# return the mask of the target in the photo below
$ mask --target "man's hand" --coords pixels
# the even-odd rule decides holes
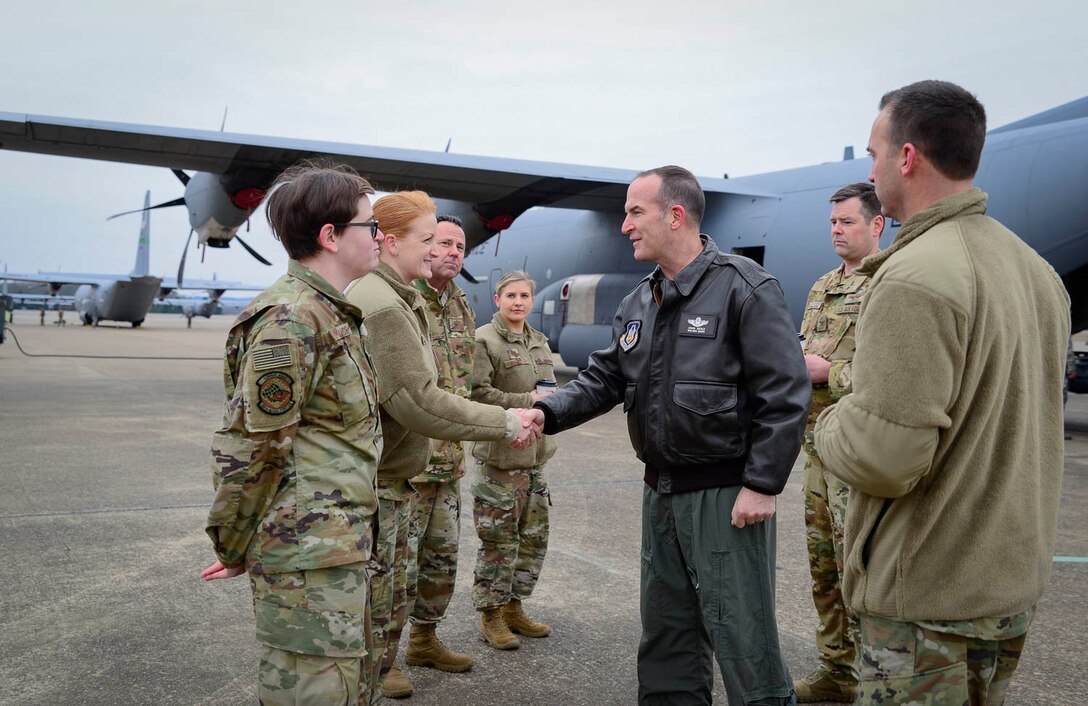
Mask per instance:
[[[206,581],[233,578],[245,573],[245,568],[242,566],[230,568],[225,568],[219,560],[202,570],[200,574],[201,578]]]
[[[820,356],[813,354],[806,354],[804,357],[807,369],[812,382],[816,384],[827,383],[829,378],[829,373],[831,366],[831,362]]]
[[[532,409],[514,409],[513,412],[521,419],[522,429],[518,437],[511,445],[514,449],[522,449],[527,448],[537,441],[542,434],[543,422],[543,411]]]
[[[745,487],[739,492],[731,513],[731,525],[740,528],[769,519],[775,514],[776,506],[776,495],[765,495]]]

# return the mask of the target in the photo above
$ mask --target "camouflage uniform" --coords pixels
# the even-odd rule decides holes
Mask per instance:
[[[378,530],[371,564],[371,597],[372,635],[370,672],[367,679],[371,686],[373,702],[380,702],[380,684],[393,665],[396,655],[396,646],[415,592],[414,583],[409,582],[409,566],[413,563],[408,540],[414,490],[409,482],[405,480],[379,478],[377,483],[378,503]]]
[[[859,664],[860,679],[856,704],[938,706],[954,705],[997,706],[1003,704],[1013,674],[1017,666],[1035,610],[1031,609],[1015,616],[958,621],[898,622],[871,615],[860,615],[861,657]]]
[[[832,362],[827,383],[814,385],[804,444],[806,455],[803,489],[813,599],[820,621],[816,636],[822,666],[832,676],[849,683],[855,682],[857,618],[845,608],[841,584],[845,557],[843,542],[849,487],[824,468],[812,445],[812,434],[817,418],[822,411],[850,392],[855,328],[870,277],[858,274],[846,275],[844,264],[816,280],[809,293],[801,329],[805,342],[805,353],[818,355]]]
[[[413,623],[436,623],[443,618],[453,594],[457,569],[457,555],[460,533],[460,479],[465,472],[463,447],[459,441],[433,441],[430,461],[425,471],[411,481],[417,492],[409,537],[409,550],[417,561],[409,566],[408,584],[415,587],[415,599],[410,610]],[[462,289],[451,280],[441,294],[424,280],[416,280],[413,284],[425,301],[431,341],[437,363],[439,388],[467,399],[469,395],[475,340],[474,314]]]
[[[246,567],[253,591],[257,638],[263,645],[259,675],[259,694],[263,704],[290,703],[305,699],[341,702],[367,699],[363,660],[366,654],[367,561],[371,558],[376,468],[383,446],[372,367],[363,347],[365,333],[358,309],[313,271],[291,260],[287,274],[262,293],[239,315],[227,336],[224,366],[226,401],[223,427],[213,436],[211,464],[216,495],[205,527],[224,567]]]
[[[545,462],[555,454],[554,437],[544,436],[533,446],[520,450],[501,444],[481,442],[473,446],[477,472],[472,488],[474,500],[474,521],[480,541],[474,578],[473,601],[477,611],[504,605],[512,598],[521,600],[530,596],[539,577],[547,547],[549,529],[548,512],[550,496],[543,472]],[[478,329],[472,380],[472,399],[509,408],[531,406],[536,380],[554,378],[553,361],[546,337],[526,324],[522,334],[511,333],[500,313],[495,313],[491,323]]]

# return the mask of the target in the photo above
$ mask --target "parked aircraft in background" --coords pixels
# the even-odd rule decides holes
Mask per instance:
[[[165,305],[178,307],[187,320],[187,324],[191,329],[193,317],[209,318],[218,312],[227,315],[239,313],[252,301],[252,297],[222,297],[223,290],[209,292],[204,296],[171,296],[160,301]]]
[[[439,211],[464,217],[468,248],[475,248],[465,265],[479,283],[466,286],[480,319],[486,320],[492,311],[491,289],[498,276],[514,267],[527,269],[539,285],[531,323],[543,330],[568,364],[584,365],[591,351],[609,344],[611,319],[620,300],[651,268],[633,260],[629,241],[619,232],[627,186],[635,171],[170,128],[0,113],[0,146],[5,149],[197,170],[188,180],[184,199],[193,227],[204,244],[223,247],[230,242],[280,170],[301,159],[328,155],[354,166],[384,192],[417,187],[439,198]],[[1021,236],[1057,269],[1072,297],[1074,331],[1088,326],[1088,200],[1083,197],[1088,181],[1088,97],[991,131],[976,182],[990,194],[989,212]],[[701,178],[708,201],[701,230],[714,236],[720,248],[756,259],[780,280],[797,323],[811,282],[838,263],[829,245],[828,198],[838,187],[868,177],[869,159],[844,161],[733,179]],[[890,242],[898,227],[892,223],[884,242]]]
[[[156,298],[163,298],[179,287],[174,278],[160,278],[149,273],[150,223],[150,192],[147,192],[137,248],[134,268],[129,275],[116,275],[85,273],[50,273],[20,274],[4,272],[0,279],[13,281],[46,283],[54,297],[64,285],[78,285],[77,290],[72,298],[75,310],[83,324],[97,326],[101,320],[128,322],[135,328],[141,325]],[[247,290],[261,290],[263,286],[216,280],[200,280],[187,282],[187,288],[208,290],[210,298],[216,300],[228,289]]]

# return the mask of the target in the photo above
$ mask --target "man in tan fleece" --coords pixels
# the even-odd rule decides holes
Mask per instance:
[[[985,214],[986,195],[972,185],[985,138],[985,111],[972,94],[951,83],[925,80],[888,93],[882,98],[869,143],[873,181],[885,214],[903,223],[890,248],[866,259],[856,271],[873,277],[858,323],[852,392],[820,415],[815,431],[816,450],[827,468],[853,488],[846,523],[844,597],[860,621],[858,704],[1002,704],[1051,567],[1063,465],[1062,379],[1070,325],[1068,297],[1055,271],[1015,235]]]

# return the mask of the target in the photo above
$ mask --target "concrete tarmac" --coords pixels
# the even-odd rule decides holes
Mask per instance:
[[[195,320],[189,331],[180,315],[150,315],[142,329],[39,326],[37,312],[17,311],[13,331],[28,354],[133,356],[129,358],[25,357],[10,338],[0,349],[0,617],[0,704],[243,704],[255,702],[256,647],[247,579],[203,583],[197,573],[214,559],[202,527],[212,495],[208,456],[209,437],[220,421],[222,404],[221,346],[231,317]],[[559,451],[547,469],[553,499],[550,548],[537,590],[525,604],[531,615],[553,626],[550,638],[523,640],[520,650],[500,653],[478,639],[478,617],[469,600],[477,540],[471,523],[471,499],[465,482],[458,590],[439,634],[448,645],[476,656],[473,671],[453,676],[422,668],[406,668],[417,689],[406,705],[584,704],[589,706],[636,703],[641,473],[627,439],[624,417],[618,409],[559,437]],[[1055,564],[1007,704],[1078,704],[1088,702],[1088,429],[1088,396],[1072,395],[1068,404],[1066,467]],[[816,667],[815,625],[804,539],[800,462],[779,501],[777,603],[780,636],[789,669],[798,678]],[[728,703],[718,676],[714,702]]]

